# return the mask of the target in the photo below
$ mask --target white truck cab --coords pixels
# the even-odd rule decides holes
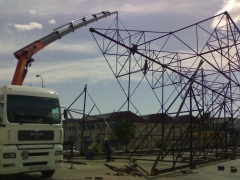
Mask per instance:
[[[53,90],[49,89],[30,87],[11,85],[0,87],[0,167],[0,175],[37,171],[41,171],[42,175],[46,177],[51,177],[54,173],[56,169],[62,169],[63,158],[62,154],[63,150],[63,131],[61,121],[61,114],[59,101],[57,93]]]

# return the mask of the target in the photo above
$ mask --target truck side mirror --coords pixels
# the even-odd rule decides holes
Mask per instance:
[[[66,109],[64,109],[64,118],[67,119],[68,117],[68,113]]]
[[[4,101],[2,101],[4,100],[0,101],[0,105],[3,106],[4,105]]]

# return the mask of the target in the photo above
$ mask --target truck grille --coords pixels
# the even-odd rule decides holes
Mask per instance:
[[[46,156],[50,154],[47,152],[42,152],[40,153],[28,153],[28,156]]]
[[[23,163],[23,166],[28,166],[41,165],[47,165],[47,162],[45,161],[43,162],[33,162],[27,163]]]
[[[54,140],[54,131],[41,131],[25,130],[19,130],[18,133],[18,140],[21,141],[37,141],[50,140]]]

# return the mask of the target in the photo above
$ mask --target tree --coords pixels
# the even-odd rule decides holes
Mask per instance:
[[[121,119],[121,121],[119,121],[116,125],[115,129],[114,130],[114,134],[115,134],[117,138],[120,143],[127,143],[127,145],[130,141],[130,139],[135,137],[136,129],[135,125],[134,124],[131,120],[127,119]]]
[[[102,152],[104,148],[105,147],[101,144],[97,143],[93,143],[89,146],[91,147],[93,152],[96,153]]]
[[[212,119],[210,113],[204,113],[201,118],[201,122],[202,126],[205,130],[209,130],[212,129],[213,125],[212,123]]]

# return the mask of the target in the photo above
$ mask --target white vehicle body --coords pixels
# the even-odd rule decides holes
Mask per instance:
[[[54,173],[54,170],[62,168],[63,157],[62,153],[63,149],[62,145],[63,141],[63,131],[61,121],[61,114],[58,96],[56,92],[53,90],[41,88],[8,85],[0,88],[0,157],[0,175],[37,171],[41,171],[44,176],[49,177]],[[47,116],[46,113],[50,113]]]

